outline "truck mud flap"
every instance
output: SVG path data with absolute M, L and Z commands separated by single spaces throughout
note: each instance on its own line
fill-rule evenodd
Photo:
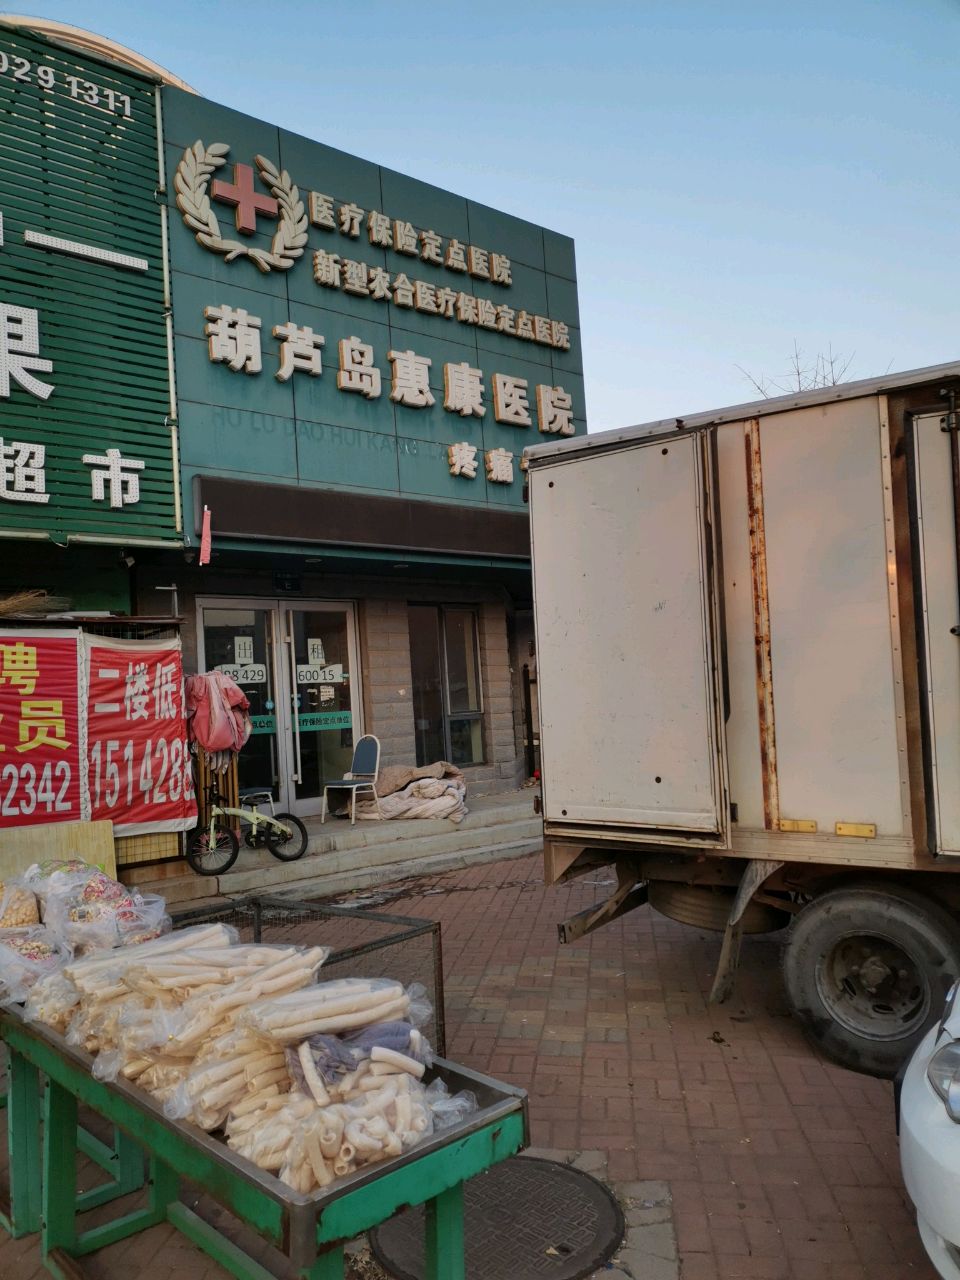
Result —
M 741 920 L 750 901 L 765 880 L 784 865 L 781 861 L 755 859 L 747 863 L 735 897 L 724 933 L 719 960 L 709 998 L 709 1003 L 723 1003 L 732 992 L 738 968 L 742 935 Z

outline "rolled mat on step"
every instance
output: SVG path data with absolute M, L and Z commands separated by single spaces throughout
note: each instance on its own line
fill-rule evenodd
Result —
M 381 814 L 384 820 L 416 818 L 448 818 L 455 823 L 461 822 L 468 812 L 465 802 L 466 785 L 463 775 L 459 769 L 444 760 L 420 767 L 387 766 L 381 770 L 376 784 L 380 802 L 380 813 L 375 801 L 367 796 L 357 798 L 356 817 L 377 820 Z M 344 803 L 335 805 L 334 812 L 338 814 L 350 814 L 350 804 L 347 798 Z

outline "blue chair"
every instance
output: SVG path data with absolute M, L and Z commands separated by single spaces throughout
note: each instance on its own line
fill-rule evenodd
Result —
M 382 821 L 383 816 L 376 788 L 381 750 L 378 738 L 373 735 L 364 735 L 356 742 L 350 770 L 342 779 L 324 784 L 321 814 L 321 823 L 324 823 L 328 812 L 327 794 L 330 789 L 339 790 L 348 790 L 352 793 L 351 804 L 351 825 L 355 824 L 357 796 L 360 791 L 369 791 L 376 802 L 378 815 Z

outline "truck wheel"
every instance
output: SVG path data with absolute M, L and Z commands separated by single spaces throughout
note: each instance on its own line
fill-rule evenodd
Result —
M 899 885 L 872 882 L 829 890 L 808 904 L 796 917 L 783 954 L 783 974 L 789 1001 L 811 1039 L 831 1058 L 852 1070 L 892 1078 L 940 1011 L 951 979 L 960 975 L 960 927 L 947 912 L 922 895 Z
M 648 883 L 648 899 L 650 906 L 670 919 L 698 928 L 720 932 L 725 931 L 736 894 L 734 889 L 692 885 L 676 882 L 654 880 Z M 750 901 L 740 921 L 743 934 L 755 934 L 771 932 L 785 927 L 790 921 L 790 914 L 765 903 Z

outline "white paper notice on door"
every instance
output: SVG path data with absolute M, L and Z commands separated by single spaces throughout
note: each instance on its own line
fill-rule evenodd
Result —
M 234 664 L 221 664 L 215 669 L 234 680 L 236 684 L 241 686 L 266 683 L 267 674 L 266 665 L 250 663 L 242 666 Z
M 308 664 L 304 665 L 298 665 L 296 669 L 296 677 L 298 685 L 338 684 L 344 682 L 343 664 L 340 663 L 326 666 Z
M 307 662 L 312 666 L 317 666 L 321 667 L 325 666 L 326 662 L 324 646 L 322 638 L 307 638 Z
M 234 661 L 237 666 L 244 667 L 252 663 L 254 659 L 254 642 L 252 636 L 235 636 L 233 641 L 234 651 Z

